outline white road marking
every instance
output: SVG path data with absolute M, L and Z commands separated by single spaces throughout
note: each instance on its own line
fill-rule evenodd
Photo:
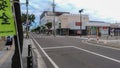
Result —
M 46 49 L 50 49 L 61 48 L 65 48 L 72 47 L 76 49 L 81 50 L 88 53 L 98 56 L 108 59 L 115 62 L 120 63 L 120 60 L 115 59 L 107 56 L 96 53 L 91 51 L 87 50 L 74 46 L 67 46 L 69 47 L 64 46 L 62 47 L 53 47 L 49 48 L 51 47 L 43 48 Z M 32 39 L 36 42 L 37 46 L 38 44 L 39 46 L 42 51 L 53 65 L 54 65 L 55 68 L 59 68 L 57 65 L 48 55 L 43 49 L 39 44 L 34 38 Z M 107 46 L 106 48 L 108 48 Z
M 54 49 L 65 48 L 69 48 L 74 46 L 60 46 L 58 47 L 46 47 L 42 49 Z
M 120 63 L 120 60 L 119 60 L 106 56 L 100 54 L 90 51 L 77 47 L 73 46 L 73 48 L 84 51 L 88 53 L 102 57 L 116 62 Z
M 115 50 L 120 50 L 119 48 L 116 48 L 108 46 L 100 45 L 87 42 L 84 43 L 90 44 L 94 46 L 97 46 L 107 48 Z M 83 40 L 82 42 L 84 42 Z
M 107 56 L 96 53 L 91 51 L 87 50 L 74 46 L 63 46 L 59 47 L 47 47 L 43 49 L 52 49 L 65 48 L 70 48 L 71 47 L 76 49 L 81 50 L 88 53 L 102 57 L 113 61 L 116 62 L 120 63 L 120 60 L 115 59 Z
M 59 68 L 57 64 L 53 61 L 43 49 L 36 40 L 32 37 L 36 44 L 37 44 L 44 54 L 52 64 L 53 64 L 54 68 Z

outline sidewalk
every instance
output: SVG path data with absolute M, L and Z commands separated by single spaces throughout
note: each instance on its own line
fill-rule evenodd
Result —
M 12 53 L 13 55 L 14 46 L 12 46 L 11 50 L 6 50 L 5 44 L 5 40 L 1 38 L 0 39 L 0 68 L 9 68 L 10 66 L 9 62 L 10 64 L 11 62 L 11 60 L 10 60 Z
M 32 39 L 24 39 L 23 50 L 22 56 L 23 64 L 23 68 L 27 68 L 27 62 L 28 50 L 28 45 L 31 45 L 32 47 L 32 51 L 35 47 L 34 46 L 33 40 L 32 42 Z M 33 68 L 37 68 L 37 66 L 36 55 L 34 55 L 34 50 L 33 53 Z
M 33 41 L 32 39 L 24 39 L 23 53 L 22 56 L 23 58 L 24 68 L 27 68 L 26 64 L 27 66 L 27 59 L 26 58 L 28 54 L 28 45 L 32 45 L 33 54 L 33 58 L 34 60 L 33 61 L 34 65 L 33 63 L 33 68 L 47 68 L 45 63 L 44 62 L 42 57 L 38 51 L 38 50 L 35 45 L 36 45 Z
M 86 38 L 89 39 L 87 41 L 88 43 L 92 43 L 100 45 L 108 46 L 116 48 L 120 48 L 120 36 L 111 36 L 113 37 L 109 36 L 101 36 L 98 40 L 95 36 L 94 38 L 92 37 L 88 38 L 90 39 Z
M 11 68 L 12 58 L 12 57 L 14 53 L 15 48 L 13 44 L 12 47 L 10 50 L 6 50 L 6 49 L 7 48 L 3 47 L 4 43 L 3 41 L 2 44 L 0 40 L 0 49 L 1 47 L 0 52 L 0 68 Z M 23 44 L 23 49 L 22 58 L 23 64 L 23 68 L 27 68 L 27 62 L 28 48 L 28 44 L 29 44 L 33 45 L 34 44 L 29 40 L 31 39 L 24 39 Z M 34 63 L 33 61 L 34 65 L 34 68 L 37 68 L 37 64 L 34 59 Z M 35 57 L 35 55 L 32 56 Z M 35 59 L 36 59 L 37 58 L 32 58 Z M 32 43 L 32 44 L 31 44 L 31 43 Z
M 2 51 L 4 49 L 5 45 L 5 41 L 4 40 L 0 38 L 0 51 Z
M 6 50 L 6 48 L 5 48 L 1 51 L 0 52 L 0 56 L 1 54 L 0 59 L 0 68 L 10 68 L 11 66 L 11 59 L 14 52 L 14 45 L 13 45 L 10 50 Z

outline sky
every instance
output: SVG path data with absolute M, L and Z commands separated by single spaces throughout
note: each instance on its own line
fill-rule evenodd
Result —
M 83 9 L 85 10 L 81 13 L 83 14 L 87 14 L 89 17 L 91 21 L 103 21 L 111 23 L 116 23 L 116 22 L 120 23 L 120 6 L 119 8 L 120 4 L 119 5 L 120 1 L 120 0 L 55 0 L 55 5 L 56 3 L 55 10 L 56 11 L 69 12 L 75 14 L 79 14 L 79 10 L 82 9 Z M 29 13 L 32 13 L 36 15 L 36 20 L 34 21 L 39 22 L 39 18 L 40 14 L 44 11 L 52 11 L 52 7 L 51 5 L 53 1 L 54 0 L 29 0 Z M 21 4 L 21 9 L 22 13 L 26 13 L 26 5 L 22 3 L 24 3 L 27 1 L 25 0 L 20 0 Z M 39 24 L 34 24 L 37 25 Z

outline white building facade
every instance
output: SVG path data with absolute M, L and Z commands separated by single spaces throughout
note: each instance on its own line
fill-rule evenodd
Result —
M 43 12 L 43 13 L 40 18 L 41 19 L 41 23 L 39 24 L 44 25 L 48 22 L 52 22 L 52 24 L 54 19 L 55 21 L 55 26 L 54 24 L 56 32 L 58 35 L 79 35 L 81 33 L 82 35 L 86 35 L 90 34 L 92 35 L 96 35 L 100 32 L 101 34 L 105 35 L 109 34 L 109 31 L 110 23 L 103 22 L 99 21 L 89 21 L 89 16 L 84 14 L 83 13 L 80 17 L 80 14 L 71 14 L 68 12 L 56 12 L 55 15 L 55 20 L 53 14 L 54 13 L 47 11 Z M 52 31 L 53 29 L 53 25 L 51 29 Z M 81 16 L 81 20 L 80 18 Z

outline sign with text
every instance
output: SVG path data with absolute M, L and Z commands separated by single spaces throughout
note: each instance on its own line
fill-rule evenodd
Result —
M 15 25 L 14 20 L 13 13 L 12 12 L 12 8 L 10 0 L 0 0 L 0 36 L 6 36 L 15 35 L 16 33 Z
M 77 26 L 81 26 L 82 25 L 81 22 L 75 22 L 76 27 Z

